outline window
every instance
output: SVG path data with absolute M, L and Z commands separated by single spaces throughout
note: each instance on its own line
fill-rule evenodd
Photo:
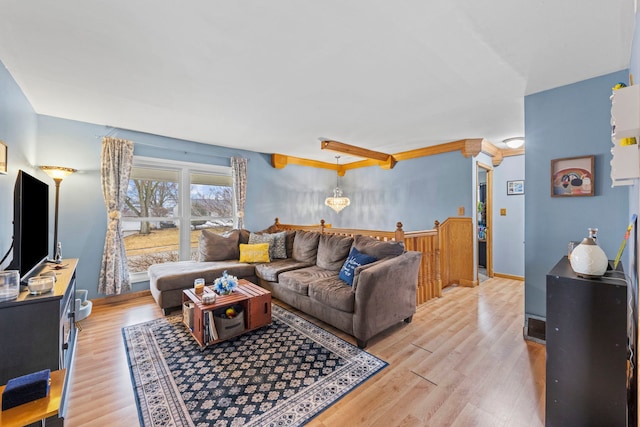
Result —
M 146 270 L 151 264 L 180 260 L 197 259 L 198 239 L 202 229 L 207 229 L 221 233 L 232 229 L 234 216 L 231 168 L 226 167 L 135 157 L 126 197 L 126 202 L 122 214 L 122 224 L 126 254 L 132 281 L 147 280 Z

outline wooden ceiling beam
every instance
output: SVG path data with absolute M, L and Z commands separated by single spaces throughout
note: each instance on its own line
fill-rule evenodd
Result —
M 375 152 L 389 157 L 385 161 L 372 158 L 346 164 L 339 165 L 278 154 L 272 154 L 272 167 L 277 168 L 284 168 L 287 164 L 291 164 L 336 170 L 341 177 L 346 171 L 363 167 L 378 166 L 384 169 L 392 169 L 397 162 L 422 157 L 456 151 L 460 151 L 464 157 L 474 157 L 483 152 L 492 158 L 493 165 L 498 166 L 505 157 L 525 154 L 524 146 L 517 149 L 500 149 L 494 146 L 490 141 L 480 138 L 472 139 L 464 139 L 402 152 L 391 155 Z M 367 152 L 372 151 L 334 141 L 326 140 L 321 143 L 335 143 Z M 340 151 L 348 154 L 352 154 L 359 157 L 364 157 L 351 151 Z
M 275 153 L 276 154 L 272 154 L 271 159 L 272 167 L 277 169 L 281 169 L 285 167 L 289 164 L 293 164 L 303 166 L 328 169 L 334 170 L 338 170 L 338 168 L 335 164 L 313 160 L 284 155 Z
M 395 167 L 396 162 L 392 155 L 359 147 L 332 140 L 321 140 L 321 149 L 325 149 L 364 158 L 377 160 L 382 163 L 381 167 L 388 169 Z

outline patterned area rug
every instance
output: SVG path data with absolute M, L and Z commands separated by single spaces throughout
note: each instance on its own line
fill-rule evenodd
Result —
M 385 362 L 288 311 L 274 304 L 272 308 L 273 323 L 260 329 L 209 347 L 202 352 L 179 316 L 168 317 L 123 328 L 123 335 L 142 426 L 295 426 L 304 424 L 386 366 Z

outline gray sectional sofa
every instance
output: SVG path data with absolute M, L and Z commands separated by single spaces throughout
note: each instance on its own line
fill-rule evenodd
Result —
M 183 289 L 192 287 L 195 279 L 202 276 L 209 285 L 224 272 L 256 283 L 270 291 L 274 297 L 355 337 L 358 346 L 364 348 L 370 338 L 401 321 L 410 322 L 416 309 L 416 291 L 421 252 L 405 251 L 402 243 L 380 241 L 368 236 L 347 236 L 310 231 L 292 230 L 275 233 L 251 233 L 246 230 L 235 230 L 220 236 L 203 229 L 199 244 L 199 260 L 156 264 L 149 268 L 151 293 L 166 315 L 172 308 L 181 306 Z M 269 262 L 251 262 L 256 250 L 264 250 L 268 246 Z

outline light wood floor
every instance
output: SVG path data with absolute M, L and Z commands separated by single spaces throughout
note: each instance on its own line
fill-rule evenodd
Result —
M 524 282 L 502 279 L 489 279 L 476 288 L 449 287 L 442 297 L 422 305 L 409 325 L 400 324 L 371 341 L 366 350 L 388 362 L 389 366 L 314 419 L 310 426 L 505 426 L 544 426 L 545 349 L 543 345 L 525 341 L 522 336 L 524 299 Z M 138 418 L 121 331 L 121 327 L 160 317 L 162 313 L 149 295 L 128 301 L 94 307 L 92 315 L 82 323 L 70 385 L 71 389 L 66 426 L 138 426 Z M 321 325 L 353 343 L 352 338 L 316 321 Z

